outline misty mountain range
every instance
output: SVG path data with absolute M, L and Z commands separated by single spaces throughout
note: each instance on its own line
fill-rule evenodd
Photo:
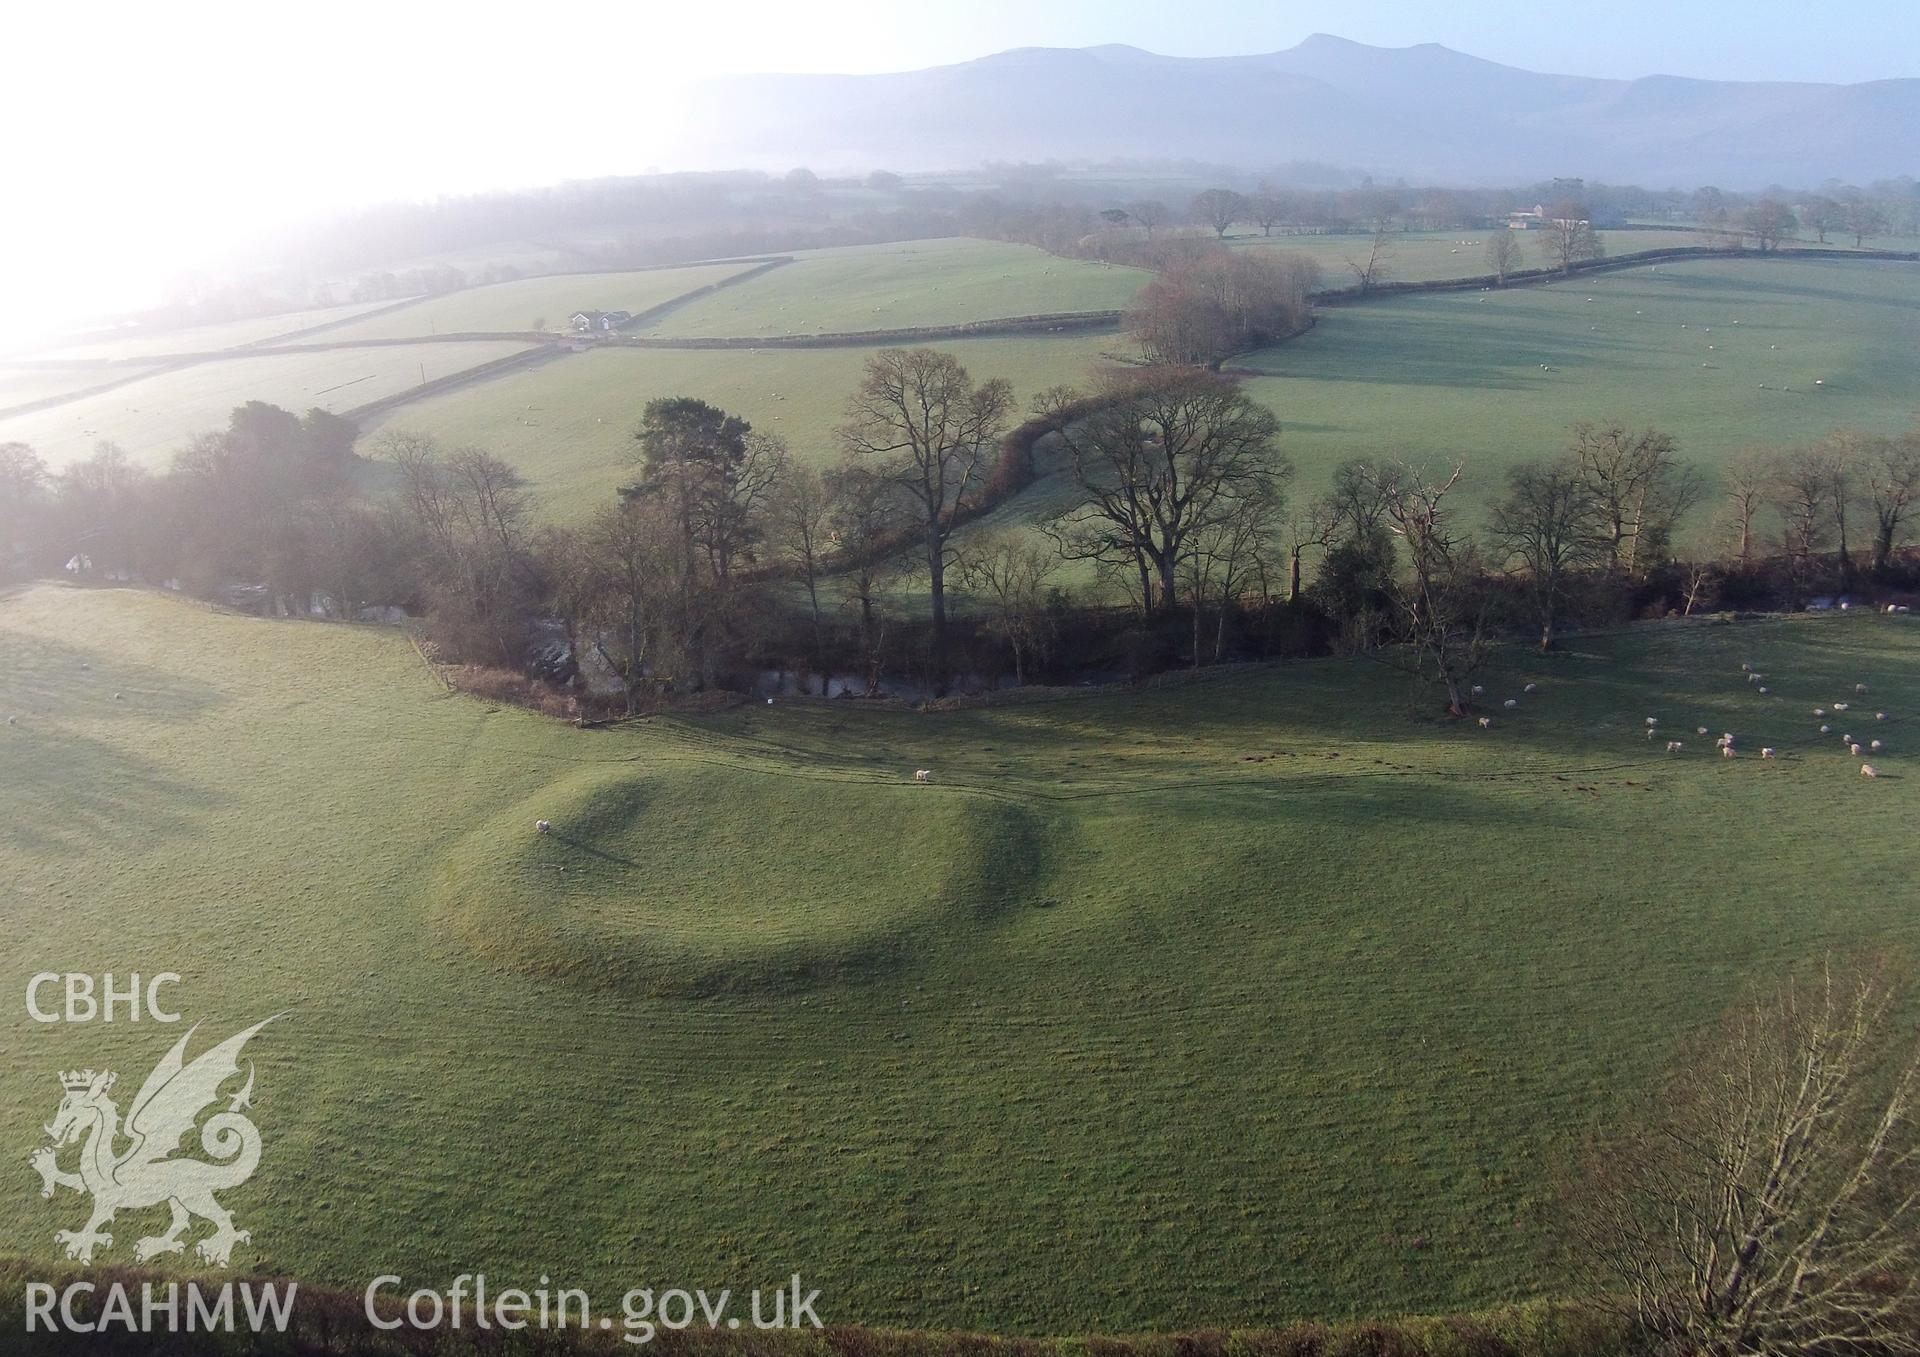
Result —
M 1179 59 L 1120 45 L 1075 49 L 1020 48 L 970 62 L 896 74 L 735 76 L 700 85 L 688 109 L 693 152 L 708 165 L 779 169 L 802 163 L 824 171 L 964 169 L 991 160 L 1095 162 L 1189 160 L 1252 171 L 1308 160 L 1421 183 L 1510 184 L 1563 175 L 1652 187 L 1814 185 L 1830 178 L 1856 183 L 1920 171 L 1920 78 L 1850 84 L 1708 81 L 1669 76 L 1617 80 L 1542 74 L 1487 61 L 1431 44 L 1389 50 L 1318 34 L 1287 51 L 1239 57 Z

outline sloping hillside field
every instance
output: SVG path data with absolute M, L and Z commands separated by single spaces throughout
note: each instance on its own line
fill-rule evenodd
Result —
M 38 585 L 0 600 L 0 862 L 9 925 L 0 985 L 17 997 L 37 971 L 180 973 L 166 999 L 213 1039 L 282 1013 L 248 1048 L 265 1153 L 255 1177 L 224 1199 L 252 1235 L 235 1262 L 359 1288 L 379 1269 L 443 1287 L 459 1272 L 564 1280 L 603 1293 L 640 1285 L 767 1285 L 801 1271 L 826 1320 L 1069 1333 L 1460 1307 L 1553 1289 L 1566 1280 L 1550 1186 L 1570 1147 L 1652 1077 L 1751 977 L 1833 951 L 1920 943 L 1912 827 L 1920 810 L 1920 622 L 1885 616 L 1671 627 L 1580 639 L 1554 659 L 1506 654 L 1486 680 L 1492 697 L 1539 689 L 1487 730 L 1433 719 L 1434 700 L 1382 663 L 1330 661 L 1244 670 L 1181 686 L 934 715 L 792 700 L 592 732 L 448 693 L 395 632 L 233 617 L 151 594 Z M 0 1145 L 16 1147 L 14 1190 L 0 1194 L 0 1251 L 43 1255 L 80 1212 L 73 1195 L 42 1201 L 24 1160 L 61 1097 L 57 1069 L 112 1068 L 130 1093 L 184 1028 L 22 1023 L 0 1054 Z M 1864 681 L 1887 716 L 1881 778 L 1870 781 L 1809 713 Z M 1695 724 L 1780 748 L 1778 760 L 1716 758 Z M 1642 735 L 1649 714 L 1686 739 L 1675 756 Z M 1767 669 L 1768 696 L 1742 680 L 1743 660 Z
M 1320 489 L 1332 468 L 1347 457 L 1388 453 L 1426 459 L 1467 458 L 1477 498 L 1492 498 L 1508 465 L 1558 451 L 1577 419 L 1648 424 L 1675 434 L 1682 455 L 1711 471 L 1744 444 L 1809 442 L 1844 424 L 1893 433 L 1911 424 L 1920 406 L 1913 383 L 1913 355 L 1920 342 L 1920 263 L 1777 259 L 1686 261 L 1497 292 L 1467 291 L 1399 297 L 1322 310 L 1309 335 L 1234 361 L 1255 374 L 1246 389 L 1280 416 L 1307 489 Z
M 0 440 L 28 442 L 55 470 L 87 456 L 102 441 L 112 441 L 148 467 L 161 467 L 196 434 L 224 427 L 233 407 L 251 400 L 267 401 L 298 412 L 317 407 L 339 413 L 527 351 L 532 345 L 505 340 L 243 355 L 163 370 L 105 391 L 0 420 Z

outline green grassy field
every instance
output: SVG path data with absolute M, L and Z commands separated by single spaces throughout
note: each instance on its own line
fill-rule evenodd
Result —
M 31 402 L 87 389 L 127 377 L 138 376 L 143 369 L 136 367 L 119 368 L 90 365 L 36 364 L 32 366 L 0 366 L 0 409 L 7 409 Z
M 1262 375 L 1246 382 L 1249 393 L 1274 411 L 1284 425 L 1283 445 L 1302 471 L 1300 489 L 1319 490 L 1332 468 L 1347 457 L 1394 455 L 1429 461 L 1463 456 L 1469 463 L 1468 497 L 1478 502 L 1498 493 L 1507 466 L 1563 449 L 1572 423 L 1584 419 L 1651 424 L 1676 435 L 1683 456 L 1710 471 L 1744 444 L 1810 441 L 1843 424 L 1895 432 L 1920 415 L 1913 356 L 1920 341 L 1920 264 L 1817 261 L 1701 261 L 1492 293 L 1433 294 L 1323 310 L 1311 334 L 1235 362 Z
M 19 440 L 30 444 L 56 469 L 87 456 L 99 440 L 115 441 L 141 462 L 158 467 L 194 433 L 224 427 L 232 407 L 257 398 L 300 412 L 316 406 L 341 412 L 434 378 L 447 376 L 526 349 L 528 345 L 502 341 L 428 344 L 239 357 L 211 361 L 157 374 L 104 393 L 0 421 L 0 441 Z
M 284 1010 L 249 1049 L 266 1152 L 257 1175 L 225 1198 L 254 1239 L 234 1260 L 360 1288 L 376 1270 L 404 1270 L 408 1287 L 484 1270 L 497 1285 L 547 1272 L 602 1293 L 637 1285 L 760 1285 L 801 1271 L 828 1320 L 1054 1332 L 1270 1323 L 1292 1316 L 1454 1309 L 1558 1286 L 1551 1180 L 1577 1138 L 1613 1114 L 1752 978 L 1838 950 L 1920 943 L 1914 893 L 1920 624 L 1874 616 L 1648 630 L 1582 640 L 1554 659 L 1507 655 L 1486 680 L 1495 699 L 1537 680 L 1541 691 L 1487 731 L 1434 720 L 1434 699 L 1380 663 L 1323 661 L 1126 694 L 936 715 L 797 701 L 589 732 L 447 694 L 395 633 L 227 616 L 152 595 L 39 586 L 0 600 L 0 814 L 9 932 L 0 981 L 17 1005 L 0 1056 L 0 1142 L 19 1155 L 17 1190 L 0 1196 L 0 1250 L 47 1258 L 84 1204 L 38 1198 L 24 1162 L 60 1095 L 56 1069 L 112 1067 L 129 1094 L 182 1029 L 29 1024 L 17 999 L 37 971 L 180 972 L 172 997 L 208 1042 Z M 1809 714 L 1863 680 L 1890 715 L 1883 778 L 1869 782 Z M 1713 758 L 1695 723 L 1781 748 L 1780 760 Z M 1669 758 L 1641 736 L 1648 713 L 1689 744 Z M 104 1261 L 123 1261 L 148 1220 L 126 1216 Z M 1740 681 L 1743 659 L 1769 671 L 1771 698 Z
M 457 291 L 326 332 L 325 340 L 413 338 L 449 333 L 547 330 L 569 332 L 568 317 L 577 310 L 626 310 L 635 314 L 749 270 L 753 264 L 728 264 L 615 273 L 571 274 L 530 278 Z
M 1059 258 L 1035 248 L 973 239 L 941 239 L 808 252 L 796 255 L 795 262 L 680 309 L 663 318 L 652 333 L 677 336 L 763 337 L 786 334 L 840 333 L 957 324 L 1016 316 L 1123 308 L 1150 275 L 1141 270 Z
M 1389 281 L 1420 282 L 1481 276 L 1493 273 L 1484 256 L 1489 229 L 1465 231 L 1396 233 L 1390 236 L 1391 246 L 1383 276 Z M 1245 226 L 1238 226 L 1227 240 L 1233 248 L 1281 250 L 1302 253 L 1320 263 L 1326 288 L 1352 287 L 1356 279 L 1350 263 L 1365 266 L 1373 241 L 1370 234 L 1263 236 Z M 1653 250 L 1710 246 L 1716 242 L 1705 233 L 1671 230 L 1639 229 L 1598 232 L 1606 252 L 1614 256 Z M 1514 233 L 1521 246 L 1520 269 L 1546 268 L 1551 262 L 1544 256 L 1544 232 Z M 1826 248 L 1848 248 L 1849 242 L 1835 242 Z
M 386 302 L 369 302 L 285 313 L 197 327 L 133 331 L 107 339 L 98 339 L 25 355 L 42 359 L 130 359 L 180 354 L 212 352 L 266 341 L 344 319 L 385 306 Z
M 477 444 L 488 448 L 522 470 L 547 499 L 547 511 L 565 518 L 610 502 L 617 487 L 632 477 L 633 435 L 648 399 L 683 394 L 706 399 L 748 418 L 758 430 L 786 437 L 798 458 L 823 466 L 840 455 L 834 434 L 871 350 L 856 348 L 693 350 L 597 349 L 404 406 L 362 436 L 361 451 L 373 452 L 384 429 L 429 431 L 447 445 Z M 1082 384 L 1103 353 L 1128 347 L 1119 334 L 968 339 L 940 345 L 960 358 L 976 379 L 1007 377 L 1023 407 L 1039 391 L 1056 384 Z

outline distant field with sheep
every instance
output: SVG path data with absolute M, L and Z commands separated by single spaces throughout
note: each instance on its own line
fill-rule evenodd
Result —
M 0 986 L 85 958 L 94 970 L 174 969 L 182 1007 L 221 1030 L 287 1012 L 249 1051 L 272 1168 L 227 1197 L 259 1237 L 258 1266 L 358 1288 L 371 1259 L 399 1259 L 412 1278 L 477 1270 L 532 1275 L 564 1258 L 579 1285 L 613 1291 L 647 1279 L 766 1281 L 802 1265 L 833 1313 L 872 1322 L 1059 1334 L 1454 1309 L 1558 1289 L 1566 1278 L 1552 1184 L 1582 1136 L 1618 1112 L 1749 979 L 1826 953 L 1920 945 L 1910 866 L 1920 795 L 1920 620 L 1872 615 L 1659 626 L 1571 639 L 1562 655 L 1503 652 L 1479 679 L 1488 727 L 1437 719 L 1434 696 L 1375 658 L 1250 667 L 1187 683 L 941 713 L 783 699 L 593 731 L 449 693 L 395 630 L 245 618 L 153 594 L 40 584 L 0 596 L 0 873 L 12 905 Z M 134 1079 L 173 1037 L 123 1024 L 35 1028 L 0 1052 L 0 1144 L 32 1146 L 60 1092 L 52 1070 L 105 1063 Z M 25 1189 L 0 1196 L 0 1252 L 42 1254 L 69 1216 Z M 1882 740 L 1869 781 L 1840 735 Z
M 1427 294 L 1322 309 L 1314 329 L 1301 339 L 1237 359 L 1232 366 L 1250 372 L 1248 391 L 1280 416 L 1284 446 L 1302 471 L 1302 487 L 1317 491 L 1332 468 L 1348 457 L 1386 454 L 1432 460 L 1465 458 L 1470 499 L 1497 495 L 1507 466 L 1563 449 L 1574 421 L 1616 419 L 1673 433 L 1682 457 L 1710 472 L 1743 445 L 1809 442 L 1844 424 L 1891 433 L 1910 426 L 1920 410 L 1913 383 L 1913 354 L 1920 341 L 1920 263 L 1801 260 L 1712 260 L 1641 268 L 1507 291 Z

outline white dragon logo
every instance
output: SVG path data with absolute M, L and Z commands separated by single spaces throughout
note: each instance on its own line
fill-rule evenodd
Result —
M 185 1250 L 182 1236 L 196 1215 L 212 1223 L 215 1232 L 196 1245 L 197 1256 L 212 1267 L 227 1267 L 235 1244 L 251 1240 L 213 1194 L 244 1183 L 256 1169 L 262 1148 L 259 1130 L 241 1111 L 249 1107 L 254 1080 L 250 1065 L 245 1086 L 201 1128 L 200 1148 L 219 1163 L 171 1157 L 205 1110 L 219 1099 L 221 1085 L 239 1074 L 238 1056 L 245 1043 L 274 1019 L 269 1018 L 219 1044 L 183 1066 L 183 1055 L 196 1026 L 172 1048 L 146 1080 L 130 1106 L 123 1130 L 118 1107 L 108 1095 L 118 1076 L 89 1069 L 61 1073 L 64 1094 L 52 1123 L 43 1128 L 54 1144 L 34 1150 L 30 1161 L 42 1180 L 42 1198 L 51 1198 L 58 1186 L 92 1195 L 93 1211 L 83 1230 L 59 1230 L 54 1237 L 70 1259 L 89 1264 L 96 1248 L 111 1248 L 114 1238 L 102 1229 L 119 1213 L 168 1203 L 173 1216 L 166 1233 L 140 1238 L 134 1249 L 135 1262 Z M 77 1174 L 59 1170 L 57 1151 L 85 1137 Z M 133 1142 L 123 1154 L 115 1151 L 118 1138 Z

